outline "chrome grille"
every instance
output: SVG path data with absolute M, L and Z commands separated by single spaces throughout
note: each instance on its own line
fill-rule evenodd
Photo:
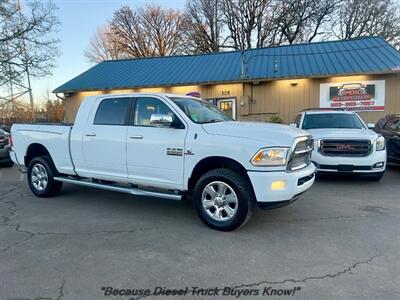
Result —
M 329 139 L 321 140 L 319 146 L 319 150 L 323 155 L 332 156 L 366 156 L 370 154 L 372 149 L 372 144 L 370 140 L 345 140 Z
M 313 140 L 309 137 L 303 137 L 297 139 L 292 149 L 291 155 L 287 166 L 287 170 L 292 171 L 298 170 L 308 166 L 311 162 L 311 155 L 313 148 Z

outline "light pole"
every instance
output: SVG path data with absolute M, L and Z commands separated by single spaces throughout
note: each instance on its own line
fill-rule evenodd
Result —
M 27 86 L 32 114 L 32 117 L 35 118 L 34 102 L 32 89 L 31 85 L 30 72 L 29 67 L 28 56 L 25 41 L 25 37 L 26 36 L 22 35 L 22 50 L 24 55 L 25 71 L 27 78 L 27 82 L 28 86 Z M 18 7 L 20 22 L 21 30 L 23 30 L 23 21 L 22 6 L 20 0 L 18 0 Z

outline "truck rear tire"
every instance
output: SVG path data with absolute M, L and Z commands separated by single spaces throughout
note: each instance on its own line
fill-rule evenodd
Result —
M 208 226 L 214 229 L 222 231 L 231 231 L 245 224 L 250 218 L 254 209 L 255 199 L 251 185 L 245 177 L 237 172 L 229 169 L 215 169 L 204 174 L 198 181 L 194 189 L 194 201 L 197 212 L 201 220 Z
M 27 175 L 28 182 L 31 190 L 36 196 L 41 197 L 50 197 L 55 195 L 59 193 L 62 186 L 62 182 L 58 182 L 54 180 L 54 176 L 57 176 L 58 173 L 54 165 L 50 156 L 39 156 L 32 159 L 28 166 Z

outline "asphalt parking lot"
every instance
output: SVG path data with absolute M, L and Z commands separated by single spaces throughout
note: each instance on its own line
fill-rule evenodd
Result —
M 309 299 L 342 298 L 362 298 L 399 299 L 400 292 L 400 168 L 391 168 L 379 183 L 353 179 L 340 179 L 324 178 L 318 181 L 302 199 L 287 207 L 271 211 L 256 211 L 249 223 L 234 232 L 224 233 L 211 230 L 200 222 L 190 204 L 168 200 L 135 197 L 123 194 L 68 185 L 64 185 L 62 193 L 55 198 L 45 199 L 36 198 L 30 193 L 24 177 L 16 168 L 0 170 L 0 299 L 129 299 L 129 297 L 105 296 L 102 287 L 137 289 L 153 289 L 158 286 L 169 288 L 200 287 L 234 287 L 238 289 L 294 289 L 295 298 Z M 148 299 L 192 299 L 197 297 L 188 296 L 149 296 Z M 240 297 L 242 299 L 264 299 L 273 297 L 264 294 Z M 234 296 L 223 297 L 219 294 L 205 299 L 234 299 Z

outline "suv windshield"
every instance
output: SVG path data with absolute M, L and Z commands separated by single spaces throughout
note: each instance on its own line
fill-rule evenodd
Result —
M 193 122 L 201 124 L 228 121 L 233 121 L 233 119 L 229 116 L 217 108 L 217 107 L 202 99 L 185 98 L 177 97 L 170 97 L 171 100 L 175 102 L 178 106 Z
M 302 129 L 308 129 L 331 128 L 347 128 L 360 129 L 364 129 L 365 127 L 361 120 L 354 114 L 336 113 L 321 113 L 319 114 L 306 114 L 304 118 Z

